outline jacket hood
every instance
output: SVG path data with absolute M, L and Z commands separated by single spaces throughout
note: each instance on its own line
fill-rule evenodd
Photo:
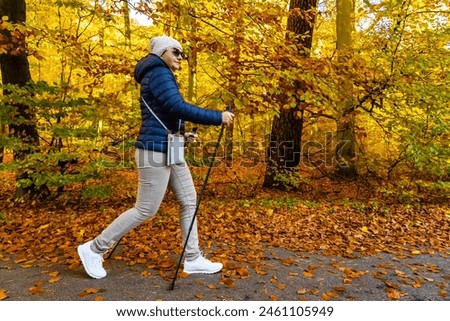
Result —
M 145 75 L 151 70 L 158 67 L 163 67 L 168 68 L 168 67 L 163 60 L 159 57 L 153 54 L 149 54 L 138 62 L 135 68 L 134 75 L 135 80 L 140 84 Z

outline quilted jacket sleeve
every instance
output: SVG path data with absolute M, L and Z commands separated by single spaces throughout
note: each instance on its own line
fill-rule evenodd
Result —
M 173 73 L 167 67 L 157 67 L 146 82 L 148 87 L 147 88 L 158 103 L 155 105 L 161 106 L 162 111 L 170 113 L 174 117 L 182 119 L 182 120 L 205 125 L 220 125 L 222 122 L 222 113 L 218 111 L 201 108 L 186 102 L 181 95 Z

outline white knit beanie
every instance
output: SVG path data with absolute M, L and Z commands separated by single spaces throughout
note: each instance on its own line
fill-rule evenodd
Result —
M 180 43 L 176 40 L 172 38 L 165 35 L 161 36 L 159 36 L 155 37 L 150 40 L 150 52 L 157 55 L 158 56 L 162 56 L 163 54 L 167 49 L 176 48 L 182 51 L 182 48 Z

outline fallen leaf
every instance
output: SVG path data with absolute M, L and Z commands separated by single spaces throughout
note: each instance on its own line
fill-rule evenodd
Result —
M 39 229 L 40 230 L 48 228 L 49 224 L 46 224 L 39 226 L 38 230 Z
M 224 279 L 220 282 L 223 282 L 227 287 L 231 287 L 230 288 L 235 286 L 235 284 L 234 280 L 230 279 Z
M 88 295 L 93 294 L 100 292 L 100 290 L 98 289 L 93 288 L 89 288 L 85 290 L 80 293 L 79 296 L 84 297 Z
M 446 282 L 436 282 L 435 284 L 440 287 L 444 288 L 448 288 L 449 286 L 450 285 Z
M 296 293 L 300 295 L 306 294 L 307 293 L 307 289 L 303 288 L 303 289 L 296 290 L 298 291 Z
M 170 268 L 175 265 L 175 261 L 171 259 L 167 259 L 160 262 L 160 267 L 163 268 L 167 269 Z
M 33 286 L 28 289 L 28 290 L 32 295 L 41 294 L 45 292 L 44 289 L 43 289 L 39 286 Z
M 403 292 L 402 292 L 397 289 L 391 288 L 392 287 L 387 287 L 386 289 L 387 295 L 390 300 L 399 300 L 402 296 L 406 296 L 408 294 Z
M 385 283 L 388 287 L 396 289 L 399 289 L 399 285 L 395 283 L 387 281 L 385 281 Z
M 4 300 L 4 299 L 8 298 L 8 296 L 6 290 L 2 289 L 0 289 L 0 300 Z
M 335 286 L 337 287 L 333 287 L 333 291 L 334 290 L 338 292 L 345 292 L 346 290 L 346 288 L 341 286 Z
M 243 278 L 245 278 L 249 276 L 249 272 L 248 269 L 244 267 L 241 267 L 237 269 L 237 273 Z
M 295 262 L 293 258 L 289 257 L 289 258 L 281 260 L 282 264 L 286 266 L 290 266 L 291 265 Z
M 403 277 L 407 277 L 406 273 L 402 271 L 398 270 L 395 270 L 395 272 L 398 276 Z
M 329 291 L 325 293 L 323 293 L 321 297 L 325 300 L 329 300 L 332 299 L 340 297 L 338 296 L 340 295 L 333 291 Z
M 151 276 L 151 272 L 147 270 L 143 271 L 142 271 L 140 275 L 144 277 L 148 277 Z
M 319 292 L 319 290 L 315 288 L 316 289 L 311 289 L 310 292 L 310 294 L 315 295 L 317 295 Z
M 189 274 L 183 271 L 182 270 L 179 274 L 179 277 L 185 279 L 183 278 L 187 278 L 189 275 Z
M 267 273 L 267 271 L 263 270 L 258 266 L 257 266 L 254 268 L 256 273 L 260 275 L 266 275 Z
M 281 284 L 277 285 L 277 288 L 280 290 L 284 290 L 286 287 L 286 285 L 284 284 Z

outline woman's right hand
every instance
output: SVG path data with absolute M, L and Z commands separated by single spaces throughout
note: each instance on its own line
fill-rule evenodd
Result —
M 229 126 L 232 124 L 234 118 L 234 114 L 228 111 L 226 111 L 222 113 L 222 124 L 223 124 L 228 127 Z

